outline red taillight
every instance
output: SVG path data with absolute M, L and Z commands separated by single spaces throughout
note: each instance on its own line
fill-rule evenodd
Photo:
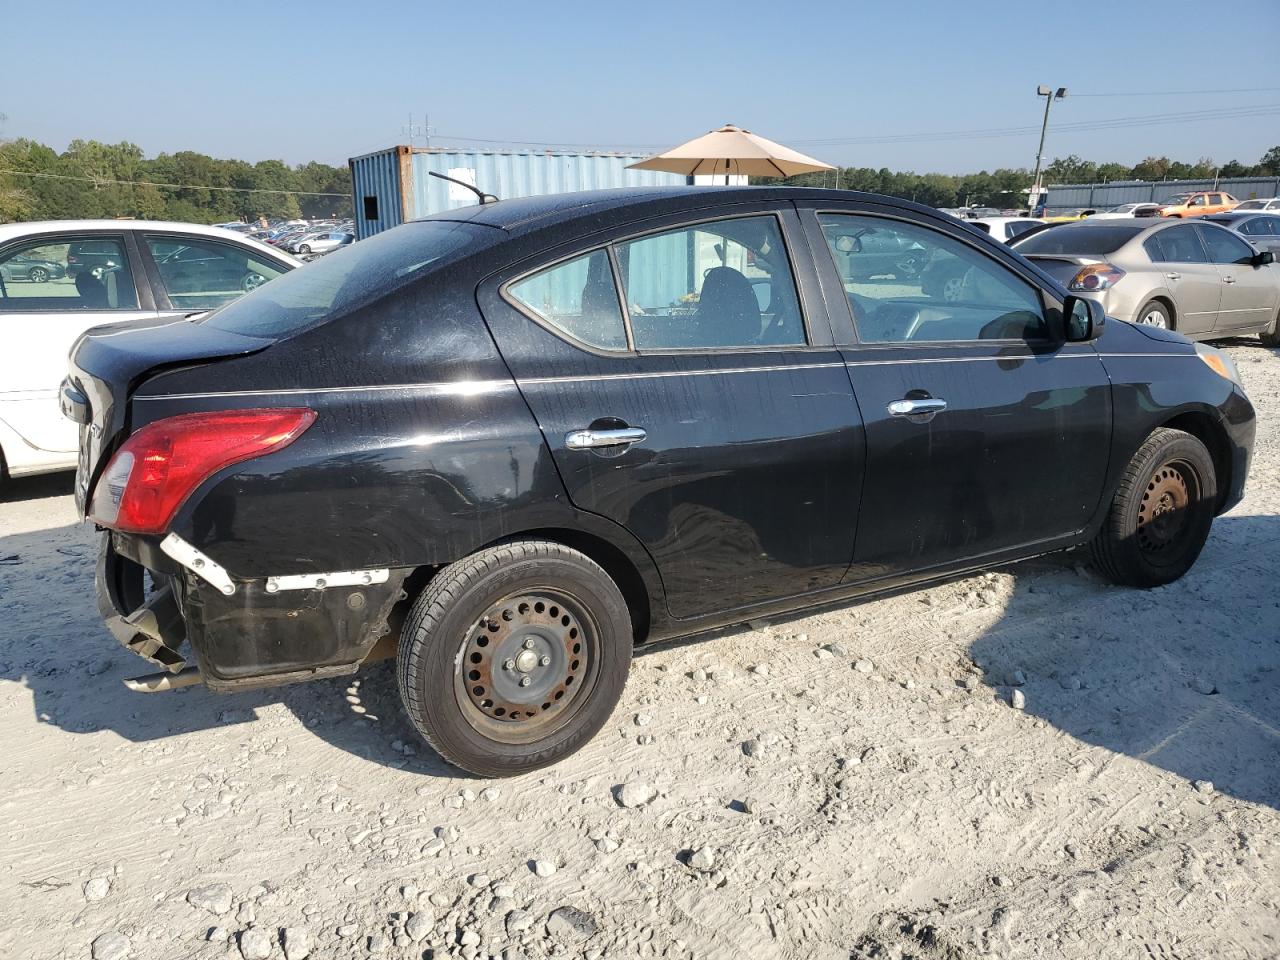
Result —
M 304 408 L 269 408 L 219 411 L 181 415 L 150 423 L 133 434 L 112 458 L 97 485 L 89 511 L 90 518 L 99 525 L 123 532 L 158 534 L 165 531 L 179 507 L 201 482 L 227 466 L 285 448 L 315 421 L 315 411 Z

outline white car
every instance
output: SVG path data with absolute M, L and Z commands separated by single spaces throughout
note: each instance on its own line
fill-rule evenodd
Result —
M 986 217 L 963 221 L 989 234 L 995 239 L 1007 243 L 1020 234 L 1044 223 L 1043 220 L 1027 217 Z
M 4 349 L 0 354 L 0 479 L 74 468 L 79 440 L 75 424 L 60 413 L 58 390 L 67 372 L 67 355 L 78 337 L 89 328 L 112 322 L 173 317 L 178 320 L 219 307 L 298 265 L 295 260 L 269 246 L 227 230 L 195 224 L 112 220 L 70 220 L 0 225 L 0 327 L 4 332 Z M 4 269 L 6 264 L 28 265 L 33 262 L 56 265 L 42 272 L 39 282 L 30 278 L 31 270 Z
M 1160 204 L 1145 202 L 1121 204 L 1092 215 L 1087 219 L 1094 220 L 1121 219 L 1130 219 L 1142 217 L 1159 217 Z
M 340 247 L 354 241 L 354 235 L 348 233 L 336 231 L 324 231 L 305 235 L 289 244 L 289 250 L 303 256 L 328 253 Z
M 1242 201 L 1234 208 L 1232 212 L 1266 211 L 1280 211 L 1280 198 L 1255 198 Z

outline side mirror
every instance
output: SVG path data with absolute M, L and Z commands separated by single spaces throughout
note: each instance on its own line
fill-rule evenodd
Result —
M 1274 263 L 1275 259 L 1275 253 L 1269 250 L 1256 253 L 1252 258 L 1252 262 L 1253 266 L 1258 267 Z
M 1065 338 L 1067 342 L 1089 342 L 1094 340 L 1101 334 L 1105 321 L 1105 312 L 1101 302 L 1069 295 L 1064 302 L 1063 310 Z

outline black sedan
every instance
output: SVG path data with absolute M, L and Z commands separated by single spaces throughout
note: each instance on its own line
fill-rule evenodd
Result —
M 723 187 L 610 191 L 504 201 L 449 212 L 388 231 L 292 273 L 199 320 L 103 328 L 78 341 L 62 396 L 64 413 L 82 423 L 77 502 L 103 533 L 99 600 L 112 633 L 165 671 L 132 684 L 150 690 L 198 682 L 225 691 L 345 674 L 394 649 L 404 705 L 417 730 L 450 762 L 485 775 L 510 775 L 554 763 L 594 737 L 620 697 L 634 646 L 818 604 L 867 596 L 1086 543 L 1100 572 L 1119 584 L 1150 588 L 1180 578 L 1195 562 L 1215 517 L 1239 502 L 1248 470 L 1255 415 L 1228 357 L 1174 333 L 1105 319 L 1098 304 L 1075 297 L 1010 249 L 924 206 L 872 195 L 797 189 Z M 889 248 L 964 262 L 966 282 L 948 298 L 929 291 L 921 274 L 859 265 Z

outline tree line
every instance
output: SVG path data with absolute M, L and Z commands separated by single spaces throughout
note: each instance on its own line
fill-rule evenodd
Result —
M 974 205 L 1001 208 L 1021 208 L 1027 204 L 1026 190 L 1032 185 L 1033 171 L 1023 168 L 1005 168 L 962 175 L 892 171 L 886 168 L 842 167 L 838 172 L 839 188 L 864 191 L 908 199 L 933 207 L 956 207 Z M 1055 159 L 1043 170 L 1043 184 L 1095 183 L 1128 180 L 1150 181 L 1258 176 L 1280 176 L 1280 144 L 1268 150 L 1256 164 L 1248 165 L 1235 160 L 1219 165 L 1209 158 L 1202 158 L 1192 163 L 1171 160 L 1166 157 L 1149 157 L 1132 166 L 1116 163 L 1096 163 L 1074 155 Z M 790 186 L 837 186 L 837 172 L 802 174 L 782 181 Z
M 251 164 L 242 160 L 214 158 L 194 151 L 167 152 L 150 159 L 133 143 L 106 144 L 91 140 L 73 140 L 62 153 L 35 141 L 19 139 L 0 142 L 0 221 L 129 217 L 207 223 L 264 218 L 322 218 L 352 216 L 348 169 L 314 162 L 291 167 L 278 160 L 266 160 Z M 1005 168 L 962 175 L 892 171 L 887 168 L 843 167 L 837 172 L 798 175 L 783 182 L 803 186 L 836 186 L 904 198 L 937 207 L 979 206 L 1021 208 L 1033 176 L 1026 168 Z M 1218 165 L 1206 157 L 1191 163 L 1150 156 L 1134 166 L 1088 161 L 1074 155 L 1053 160 L 1044 170 L 1045 184 L 1280 175 L 1280 144 L 1267 151 L 1257 164 L 1247 165 L 1234 160 Z
M 291 167 L 276 159 L 251 163 L 233 159 L 218 159 L 193 151 L 166 152 L 148 160 L 139 146 L 126 142 L 111 144 L 76 139 L 62 153 L 32 140 L 17 139 L 0 142 L 0 222 L 15 221 L 128 217 L 201 223 L 255 220 L 259 218 L 326 218 L 352 215 L 348 168 L 313 162 Z

